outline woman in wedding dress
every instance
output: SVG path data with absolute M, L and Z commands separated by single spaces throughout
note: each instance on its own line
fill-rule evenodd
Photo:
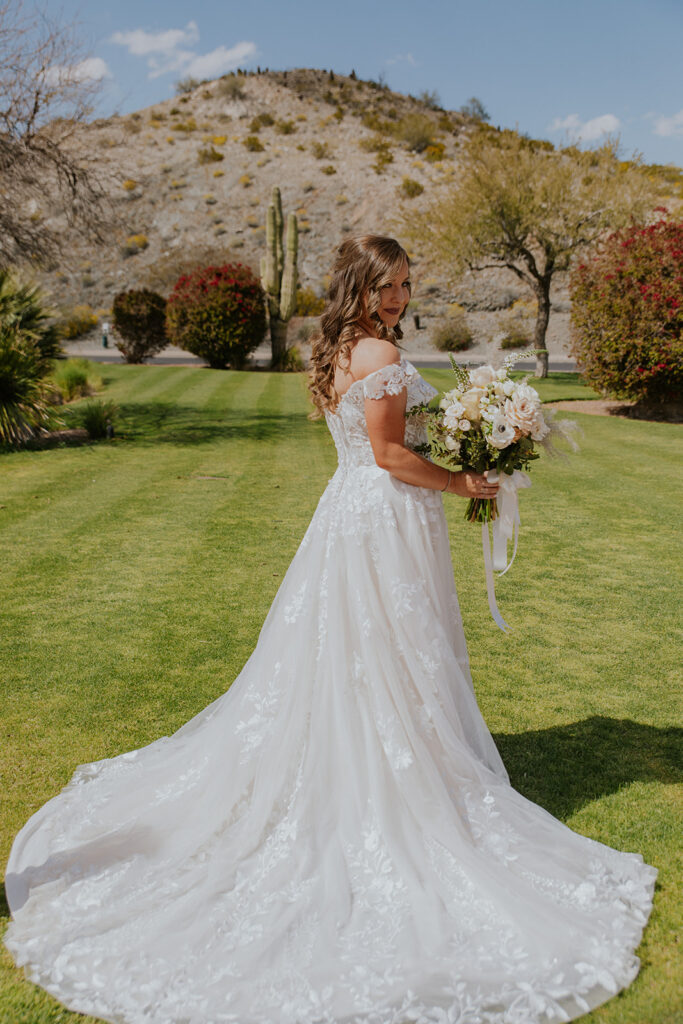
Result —
M 395 347 L 410 292 L 407 254 L 393 240 L 365 235 L 341 245 L 312 361 L 311 392 L 332 433 L 340 461 L 269 611 L 255 650 L 227 692 L 175 733 L 136 751 L 79 767 L 65 789 L 34 814 L 14 841 L 5 879 L 12 917 L 4 942 L 31 979 L 71 1008 L 117 1024 L 546 1024 L 579 1017 L 633 981 L 640 963 L 634 953 L 649 913 L 656 873 L 638 854 L 618 852 L 575 833 L 514 790 L 475 701 L 451 564 L 442 493 L 492 496 L 497 486 L 477 474 L 448 472 L 412 451 L 424 429 L 404 411 L 436 394 Z

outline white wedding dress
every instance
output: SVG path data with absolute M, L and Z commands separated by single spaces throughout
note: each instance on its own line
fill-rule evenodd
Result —
M 327 419 L 340 460 L 263 625 L 256 649 L 228 691 L 174 734 L 137 751 L 79 767 L 65 789 L 35 814 L 16 838 L 7 869 L 6 885 L 12 916 L 5 943 L 30 977 L 68 1007 L 119 1024 L 546 1024 L 578 1017 L 632 982 L 640 964 L 634 953 L 650 910 L 656 872 L 636 854 L 621 853 L 577 834 L 512 789 L 504 767 L 476 704 L 454 584 L 442 495 L 403 483 L 375 464 L 365 424 L 364 402 L 406 388 L 409 408 L 436 393 L 404 359 L 354 383 Z M 405 443 L 419 442 L 423 427 L 409 419 Z

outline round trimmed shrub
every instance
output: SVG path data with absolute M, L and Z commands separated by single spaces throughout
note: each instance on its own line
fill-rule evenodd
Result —
M 262 286 L 249 267 L 238 263 L 195 269 L 179 278 L 168 301 L 166 320 L 168 337 L 174 344 L 206 360 L 212 368 L 242 368 L 248 356 L 263 340 L 266 328 L 265 295 Z
M 683 404 L 683 223 L 662 220 L 648 227 L 634 226 L 611 235 L 588 261 L 578 265 L 572 273 L 570 284 L 572 303 L 572 351 L 587 381 L 603 393 L 630 400 L 647 409 Z
M 112 309 L 113 327 L 119 337 L 115 344 L 128 363 L 138 364 L 160 351 L 168 344 L 165 324 L 166 298 L 148 289 L 140 289 L 118 293 L 114 299 Z

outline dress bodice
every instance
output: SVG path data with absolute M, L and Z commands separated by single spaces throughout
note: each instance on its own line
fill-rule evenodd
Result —
M 326 420 L 337 449 L 340 469 L 351 469 L 357 466 L 376 465 L 368 433 L 365 415 L 365 399 L 379 399 L 388 394 L 397 395 L 405 388 L 407 392 L 407 409 L 429 401 L 437 394 L 437 390 L 424 380 L 409 361 L 402 359 L 399 363 L 393 363 L 379 369 L 352 383 L 340 400 L 335 411 L 326 411 Z M 406 419 L 404 442 L 408 447 L 414 447 L 426 440 L 426 431 L 418 416 Z

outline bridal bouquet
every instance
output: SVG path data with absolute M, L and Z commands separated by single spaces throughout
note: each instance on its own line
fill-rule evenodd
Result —
M 537 444 L 551 453 L 557 453 L 552 441 L 553 436 L 562 436 L 576 450 L 571 433 L 577 427 L 571 420 L 554 421 L 551 413 L 544 413 L 539 395 L 526 378 L 518 380 L 511 379 L 510 370 L 520 355 L 515 353 L 507 357 L 499 369 L 486 365 L 468 369 L 457 364 L 451 355 L 451 364 L 456 377 L 455 387 L 442 395 L 437 412 L 424 405 L 411 410 L 410 415 L 418 415 L 427 430 L 428 442 L 417 449 L 445 468 L 471 470 L 482 474 L 488 470 L 488 479 L 499 482 L 499 492 L 495 499 L 470 498 L 464 515 L 469 522 L 481 522 L 490 606 L 494 618 L 502 628 L 506 628 L 495 604 L 491 567 L 503 573 L 509 569 L 516 554 L 519 519 L 517 491 L 532 484 L 524 471 L 539 455 Z M 488 524 L 493 521 L 493 559 L 488 544 Z M 512 558 L 507 562 L 507 543 L 514 535 L 515 543 Z

